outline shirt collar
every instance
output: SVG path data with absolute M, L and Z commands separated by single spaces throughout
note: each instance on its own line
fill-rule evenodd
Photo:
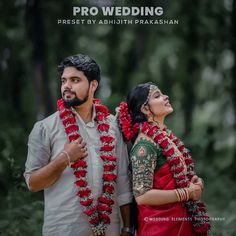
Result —
M 79 120 L 84 126 L 93 127 L 95 126 L 95 121 L 96 115 L 95 106 L 93 103 L 92 110 L 92 120 L 90 122 L 86 123 L 83 121 L 83 120 L 73 107 L 71 107 L 73 113 L 77 116 Z

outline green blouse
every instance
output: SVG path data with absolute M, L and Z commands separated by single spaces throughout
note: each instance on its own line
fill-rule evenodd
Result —
M 131 150 L 130 156 L 132 168 L 132 172 L 133 192 L 134 196 L 137 197 L 152 189 L 153 187 L 153 180 L 155 171 L 157 171 L 166 161 L 166 157 L 162 155 L 162 151 L 158 149 L 155 143 L 151 140 L 150 140 L 143 137 L 137 140 Z

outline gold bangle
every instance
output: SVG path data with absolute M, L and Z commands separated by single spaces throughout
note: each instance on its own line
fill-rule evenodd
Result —
M 65 155 L 67 157 L 68 161 L 68 166 L 71 166 L 71 162 L 70 157 L 67 151 L 63 150 L 61 153 Z
M 187 188 L 184 188 L 184 189 L 186 193 L 186 201 L 190 200 L 189 199 L 189 192 Z
M 178 189 L 175 189 L 175 191 L 177 198 L 178 202 L 180 202 L 180 197 Z
M 181 202 L 183 202 L 185 198 L 185 193 L 183 189 L 182 188 L 180 189 L 181 195 Z
M 183 188 L 184 196 L 183 202 L 184 201 L 188 200 L 187 199 L 187 193 L 185 189 L 186 188 Z
M 186 201 L 187 201 L 188 197 L 188 195 L 185 188 L 183 188 L 179 189 L 179 190 L 181 194 L 181 202 Z

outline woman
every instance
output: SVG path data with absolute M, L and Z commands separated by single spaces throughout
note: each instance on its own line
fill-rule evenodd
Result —
M 138 225 L 137 236 L 184 236 L 207 235 L 210 229 L 209 218 L 207 215 L 204 203 L 200 201 L 203 189 L 203 181 L 195 174 L 193 162 L 188 151 L 180 140 L 165 126 L 164 121 L 166 116 L 172 113 L 173 109 L 169 101 L 169 97 L 163 94 L 155 84 L 149 82 L 135 87 L 129 94 L 127 98 L 127 103 L 122 102 L 119 108 L 118 119 L 124 136 L 127 141 L 132 141 L 134 144 L 131 150 L 131 158 L 133 181 L 133 191 L 138 207 Z

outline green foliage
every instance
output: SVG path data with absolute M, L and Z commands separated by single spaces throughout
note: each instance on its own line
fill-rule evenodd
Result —
M 19 235 L 17 236 L 31 235 L 40 236 L 42 231 L 43 215 L 43 201 L 36 199 L 25 189 L 18 189 L 13 186 L 9 192 L 6 198 L 2 202 L 5 209 L 4 211 L 1 211 L 0 218 L 1 218 L 0 227 L 0 234 L 8 236 Z

